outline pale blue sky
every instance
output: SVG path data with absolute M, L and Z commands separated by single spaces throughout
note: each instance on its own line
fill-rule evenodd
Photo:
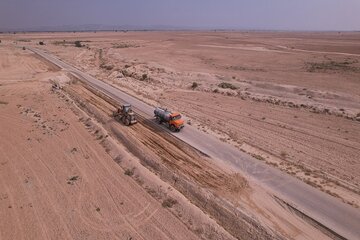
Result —
M 179 27 L 210 28 L 225 28 L 283 30 L 360 30 L 360 0 L 101 0 L 21 0 L 0 0 L 0 29 L 19 28 L 29 28 L 45 26 L 52 26 L 98 24 L 119 26 L 124 25 L 145 26 L 161 25 Z

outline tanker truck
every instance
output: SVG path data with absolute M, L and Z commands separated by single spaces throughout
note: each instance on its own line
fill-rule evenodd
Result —
M 154 113 L 156 120 L 159 124 L 163 124 L 163 123 L 173 132 L 179 132 L 184 126 L 184 121 L 182 118 L 180 113 L 168 111 L 167 109 L 159 108 L 159 107 L 154 110 Z

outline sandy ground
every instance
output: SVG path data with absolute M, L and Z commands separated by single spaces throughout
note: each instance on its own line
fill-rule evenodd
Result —
M 88 33 L 27 34 L 16 36 L 6 36 L 4 42 L 20 45 L 36 45 L 40 40 L 46 42 L 43 48 L 93 75 L 118 87 L 156 106 L 161 105 L 181 112 L 191 119 L 193 124 L 204 130 L 270 164 L 298 177 L 304 181 L 356 207 L 360 205 L 359 201 L 360 167 L 359 161 L 360 149 L 360 91 L 359 82 L 360 70 L 359 33 L 268 33 L 246 32 L 135 32 L 103 33 Z M 80 40 L 84 46 L 80 48 L 74 47 L 74 40 Z M 230 88 L 221 87 L 220 83 L 226 83 Z
M 132 178 L 125 174 L 123 169 L 116 163 L 100 144 L 98 139 L 89 132 L 71 109 L 72 105 L 70 101 L 60 100 L 56 94 L 51 93 L 51 80 L 57 79 L 61 74 L 38 60 L 33 54 L 25 53 L 20 49 L 0 47 L 0 57 L 0 112 L 0 235 L 0 239 L 185 239 L 198 239 L 197 235 L 153 197 Z
M 216 136 L 223 141 L 228 142 L 258 159 L 291 174 L 355 207 L 359 206 L 360 167 L 358 158 L 360 154 L 359 115 L 360 104 L 359 75 L 359 33 L 267 33 L 205 32 L 201 33 L 173 32 L 103 33 L 92 33 L 18 34 L 1 36 L 2 45 L 19 47 L 28 45 L 37 46 L 151 104 L 165 106 L 183 113 L 190 119 L 188 123 Z M 58 102 L 59 96 L 48 94 L 50 77 L 60 81 L 68 78 L 43 64 L 19 49 L 14 52 L 3 49 L 1 56 L 1 108 L 9 112 L 2 117 L 7 124 L 17 124 L 13 119 L 21 119 L 15 130 L 0 128 L 7 133 L 16 131 L 12 141 L 27 145 L 19 152 L 24 156 L 29 155 L 37 165 L 45 166 L 39 159 L 49 159 L 51 166 L 58 167 L 60 163 L 56 161 L 59 157 L 70 162 L 67 170 L 59 168 L 61 173 L 52 173 L 52 178 L 45 175 L 45 169 L 41 174 L 66 188 L 70 187 L 69 196 L 61 195 L 68 205 L 91 219 L 95 218 L 108 234 L 118 234 L 114 229 L 121 219 L 127 219 L 127 211 L 118 220 L 109 214 L 99 220 L 98 214 L 103 213 L 103 209 L 122 209 L 118 202 L 98 206 L 101 198 L 109 202 L 106 187 L 86 175 L 93 176 L 94 170 L 102 180 L 108 173 L 114 180 L 104 180 L 113 189 L 113 181 L 126 181 L 121 185 L 133 184 L 131 193 L 153 203 L 160 215 L 169 214 L 170 227 L 183 226 L 173 231 L 193 237 L 197 234 L 206 239 L 210 239 L 203 229 L 192 225 L 192 217 L 180 217 L 175 207 L 171 209 L 172 215 L 162 207 L 157 194 L 144 188 L 138 179 L 124 176 L 124 166 L 120 167 L 105 153 L 111 151 L 98 144 L 105 135 L 89 133 L 88 122 L 78 116 L 74 116 L 68 107 L 62 123 L 57 116 L 62 112 L 49 104 L 52 100 L 54 105 L 66 108 L 68 102 Z M 287 209 L 258 186 L 236 175 L 227 178 L 227 170 L 213 166 L 201 156 L 188 154 L 189 149 L 178 150 L 176 156 L 169 150 L 180 145 L 164 136 L 154 136 L 146 125 L 139 124 L 130 129 L 123 128 L 108 118 L 113 106 L 104 103 L 79 84 L 74 84 L 65 90 L 90 114 L 99 111 L 97 117 L 108 133 L 118 139 L 137 160 L 147 167 L 173 186 L 188 199 L 212 217 L 222 215 L 211 210 L 182 187 L 200 186 L 204 194 L 230 203 L 229 208 L 238 207 L 240 216 L 250 216 L 260 227 L 256 230 L 240 221 L 239 225 L 233 225 L 233 221 L 216 221 L 235 237 L 238 233 L 262 237 L 275 233 L 285 237 L 298 239 L 327 238 L 323 234 Z M 83 222 L 78 222 L 80 234 L 89 232 L 98 238 L 113 237 L 119 235 L 104 235 L 99 226 L 84 229 Z M 86 192 L 91 200 L 81 211 L 75 207 L 85 201 L 73 200 L 78 191 Z M 33 167 L 31 176 L 38 181 L 37 190 L 44 195 L 46 183 Z M 56 213 L 64 211 L 65 224 L 76 217 L 60 206 L 65 203 L 58 201 L 55 206 Z M 26 185 L 18 180 L 14 193 L 24 192 L 20 199 L 34 197 L 26 191 Z M 144 229 L 159 228 L 157 224 L 145 217 Z M 6 146 L 19 154 L 9 141 L 2 138 L 1 147 Z M 54 196 L 46 194 L 46 198 L 59 199 L 59 189 L 51 191 Z M 12 177 L 27 174 L 17 170 L 21 162 L 10 171 L 18 171 Z M 173 173 L 176 179 L 180 176 L 187 185 L 177 185 Z M 219 86 L 221 82 L 230 83 L 234 90 Z M 81 40 L 84 47 L 78 48 L 74 46 L 74 40 Z M 38 229 L 49 224 L 38 220 L 40 224 L 32 224 Z M 38 144 L 35 152 L 31 155 L 30 144 Z M 6 203 L 7 207 L 6 211 L 15 210 L 13 204 Z M 65 126 L 45 125 L 56 121 Z M 123 196 L 121 189 L 116 189 L 119 199 Z M 10 194 L 6 193 L 1 199 L 8 201 Z M 131 234 L 139 234 L 139 224 Z M 93 165 L 89 164 L 90 155 L 95 158 Z M 22 228 L 26 229 L 31 224 L 25 221 Z M 21 69 L 12 67 L 16 63 L 21 63 Z M 132 209 L 137 209 L 146 203 L 141 202 Z M 22 219 L 30 219 L 38 210 Z M 33 136 L 24 134 L 31 128 Z M 44 149 L 42 142 L 53 147 Z M 109 160 L 100 167 L 97 162 L 103 163 L 105 158 Z M 39 46 L 38 41 L 44 41 L 46 46 Z M 29 161 L 25 156 L 22 161 L 29 165 Z M 139 151 L 138 146 L 144 146 L 145 151 Z M 132 145 L 125 141 L 127 137 L 131 139 Z M 152 156 L 150 163 L 144 156 Z M 69 180 L 78 175 L 76 182 Z M 123 228 L 116 229 L 123 235 Z M 106 166 L 107 170 L 95 170 Z M 205 218 L 200 219 L 210 225 Z M 229 236 L 225 231 L 221 236 Z

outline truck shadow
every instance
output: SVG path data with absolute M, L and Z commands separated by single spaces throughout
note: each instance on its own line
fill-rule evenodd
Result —
M 155 118 L 146 118 L 139 116 L 137 116 L 138 123 L 142 124 L 143 125 L 149 129 L 157 133 L 161 133 L 168 134 L 172 133 L 167 127 L 165 124 L 159 124 L 156 120 Z

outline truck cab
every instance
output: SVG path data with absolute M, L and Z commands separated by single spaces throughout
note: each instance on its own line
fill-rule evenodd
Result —
M 170 119 L 169 123 L 170 127 L 172 124 L 175 128 L 175 130 L 174 130 L 170 128 L 170 130 L 175 131 L 180 131 L 184 126 L 184 120 L 182 118 L 181 114 L 176 112 L 177 113 L 173 113 L 170 115 Z

